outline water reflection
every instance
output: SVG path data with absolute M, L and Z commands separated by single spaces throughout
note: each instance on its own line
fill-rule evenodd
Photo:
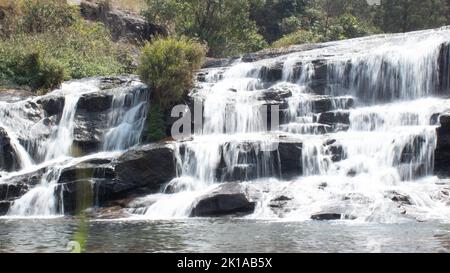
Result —
M 235 252 L 399 252 L 450 252 L 450 225 L 435 223 L 379 224 L 352 224 L 336 222 L 273 222 L 230 219 L 194 219 L 182 221 L 89 221 L 84 228 L 86 243 L 83 248 L 87 252 Z M 0 252 L 68 252 L 67 244 L 79 235 L 83 219 L 63 218 L 47 220 L 0 219 Z

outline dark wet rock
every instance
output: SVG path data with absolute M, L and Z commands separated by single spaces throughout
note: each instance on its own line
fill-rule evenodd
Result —
M 450 90 L 450 43 L 443 43 L 441 46 L 438 60 L 439 68 L 439 92 L 443 94 L 449 94 Z
M 275 82 L 281 80 L 283 75 L 283 63 L 279 63 L 269 66 L 265 66 L 261 68 L 259 76 L 263 81 L 268 82 Z
M 338 213 L 319 213 L 317 214 L 313 214 L 311 217 L 312 220 L 321 221 L 344 220 L 352 220 L 356 219 L 356 217 L 349 215 L 342 214 Z
M 440 116 L 439 120 L 440 126 L 437 130 L 437 145 L 435 153 L 435 166 L 434 170 L 435 174 L 441 177 L 450 177 L 450 114 L 445 114 Z
M 402 149 L 400 159 L 400 163 L 411 163 L 419 157 L 422 152 L 423 146 L 423 145 L 426 141 L 424 137 L 419 135 L 420 136 L 414 136 L 413 140 L 412 141 L 407 143 L 405 147 Z
M 288 197 L 283 195 L 280 196 L 275 198 L 271 201 L 273 201 L 277 202 L 282 201 L 289 201 L 293 199 L 293 198 Z
M 286 103 L 285 99 L 288 98 L 292 97 L 292 92 L 287 89 L 283 89 L 271 88 L 262 92 L 259 98 L 260 100 L 264 100 L 268 102 L 273 102 Z
M 289 202 L 290 201 L 294 199 L 283 195 L 270 200 L 269 207 L 276 213 L 281 213 L 284 211 L 279 211 L 285 209 Z
M 49 95 L 44 97 L 43 97 L 38 100 L 37 103 L 41 105 L 47 116 L 61 115 L 63 111 L 65 103 L 65 98 L 62 96 Z
M 319 97 L 321 98 L 313 99 L 312 102 L 312 111 L 315 113 L 320 113 L 329 112 L 337 109 L 341 109 L 346 110 L 352 108 L 354 105 L 354 99 L 350 97 Z M 339 123 L 343 123 L 345 122 L 341 122 Z
M 1 126 L 0 128 L 0 170 L 10 172 L 18 170 L 20 167 L 20 163 L 16 152 L 14 148 L 11 143 L 11 140 L 6 131 Z
M 3 183 L 1 184 L 0 185 L 0 201 L 4 201 L 13 200 L 21 196 L 27 192 L 28 190 L 28 186 L 22 183 L 15 184 Z
M 346 125 L 350 124 L 350 112 L 346 111 L 330 111 L 332 112 L 327 112 L 319 114 L 318 123 L 330 125 L 342 124 L 346 124 Z
M 391 191 L 391 192 L 386 193 L 386 197 L 393 201 L 398 203 L 401 205 L 412 205 L 412 203 L 409 196 L 401 194 L 395 191 Z
M 280 160 L 281 174 L 282 178 L 288 179 L 302 175 L 302 144 L 293 142 L 281 142 L 278 147 L 278 151 Z
M 6 215 L 8 212 L 11 205 L 12 205 L 11 202 L 5 201 L 0 201 L 0 216 Z
M 172 144 L 158 143 L 141 146 L 135 149 L 130 150 L 118 158 L 115 168 L 116 173 L 121 185 L 118 185 L 118 189 L 122 188 L 123 192 L 128 189 L 141 188 L 148 192 L 157 192 L 161 187 L 163 185 L 176 177 L 176 169 Z
M 84 95 L 80 98 L 78 103 L 77 106 L 77 111 L 82 110 L 84 110 L 88 112 L 101 112 L 107 110 L 111 108 L 113 99 L 113 95 L 111 94 L 105 93 L 101 93 L 99 94 L 95 93 L 93 94 L 88 94 Z
M 111 163 L 111 161 L 107 160 L 102 161 L 100 160 L 89 161 L 83 162 L 77 165 L 66 168 L 62 171 L 58 183 L 65 183 L 73 181 L 81 180 L 86 179 L 113 179 L 116 177 L 114 169 Z
M 83 155 L 91 153 L 99 150 L 101 144 L 104 138 L 104 135 L 107 129 L 108 119 L 108 113 L 104 112 L 88 112 L 83 109 L 81 109 L 76 112 L 75 119 L 73 145 L 72 149 L 76 155 Z
M 240 184 L 236 183 L 224 183 L 219 188 L 204 196 L 199 198 L 199 201 L 194 206 L 191 212 L 191 217 L 215 217 L 231 215 L 244 215 L 251 214 L 255 208 L 255 202 L 250 201 L 249 195 L 246 188 Z

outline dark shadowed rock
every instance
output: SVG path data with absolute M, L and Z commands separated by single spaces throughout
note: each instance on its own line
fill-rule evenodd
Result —
M 0 201 L 11 200 L 13 200 L 21 196 L 28 191 L 28 186 L 22 183 L 15 184 L 3 183 L 1 184 L 0 185 Z
M 386 198 L 387 198 L 402 205 L 412 205 L 412 203 L 409 196 L 402 194 L 399 193 L 395 191 L 391 191 L 386 193 Z
M 101 112 L 110 109 L 112 104 L 113 98 L 113 94 L 103 93 L 98 94 L 96 93 L 94 94 L 88 94 L 84 95 L 80 98 L 78 103 L 77 106 L 77 110 L 84 110 L 88 112 Z
M 312 111 L 315 113 L 322 113 L 332 111 L 337 109 L 341 109 L 346 110 L 352 108 L 354 105 L 354 99 L 351 97 L 329 97 L 325 96 L 327 97 L 321 97 L 312 100 Z
M 340 124 L 344 124 L 346 125 L 350 124 L 350 112 L 346 111 L 330 111 L 332 112 L 327 112 L 319 114 L 318 122 L 322 124 L 333 125 Z
M 342 220 L 352 220 L 356 219 L 356 217 L 349 215 L 342 214 L 338 213 L 319 213 L 311 216 L 312 221 L 313 220 L 320 221 Z
M 443 43 L 440 49 L 440 53 L 438 58 L 439 70 L 439 92 L 443 94 L 447 94 L 448 95 L 450 91 L 450 43 Z
M 298 176 L 302 175 L 302 143 L 288 142 L 281 142 L 278 147 L 279 156 L 280 160 L 281 174 L 284 179 L 289 179 Z
M 7 214 L 9 209 L 11 205 L 11 202 L 5 201 L 0 201 L 0 216 L 6 215 Z
M 41 105 L 47 116 L 61 115 L 63 111 L 65 103 L 65 98 L 62 96 L 49 95 L 41 98 L 36 102 Z
M 439 119 L 440 126 L 437 130 L 437 147 L 435 153 L 435 167 L 434 172 L 441 177 L 450 177 L 450 114 L 442 114 Z
M 6 131 L 1 127 L 0 128 L 0 170 L 6 171 L 9 172 L 18 170 L 20 167 L 20 163 L 17 156 L 16 152 L 10 141 L 12 141 L 11 140 Z
M 214 217 L 232 215 L 244 215 L 251 214 L 255 208 L 255 202 L 250 201 L 246 187 L 243 186 L 237 183 L 226 183 L 219 186 L 219 188 L 204 196 L 199 198 L 200 199 L 195 205 L 191 213 L 191 217 Z
M 134 188 L 142 187 L 146 189 L 150 192 L 154 192 L 159 190 L 161 186 L 176 177 L 176 168 L 173 153 L 173 148 L 171 144 L 161 143 L 156 144 L 151 144 L 130 150 L 121 156 L 117 161 L 115 169 L 118 179 L 124 183 L 124 189 L 129 187 Z

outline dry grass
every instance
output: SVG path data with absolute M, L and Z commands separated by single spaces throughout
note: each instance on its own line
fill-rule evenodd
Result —
M 146 6 L 145 0 L 108 0 L 108 1 L 113 8 L 118 9 L 125 10 L 136 14 L 140 14 L 142 10 L 144 10 Z

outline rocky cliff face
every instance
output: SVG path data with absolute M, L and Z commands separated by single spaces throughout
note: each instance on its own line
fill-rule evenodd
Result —
M 151 39 L 157 35 L 165 35 L 165 30 L 161 27 L 153 24 L 149 24 L 143 17 L 120 10 L 110 10 L 106 5 L 99 3 L 87 1 L 81 1 L 80 6 L 81 14 L 85 19 L 103 22 L 110 30 L 114 40 L 124 40 L 129 42 L 138 44 Z

